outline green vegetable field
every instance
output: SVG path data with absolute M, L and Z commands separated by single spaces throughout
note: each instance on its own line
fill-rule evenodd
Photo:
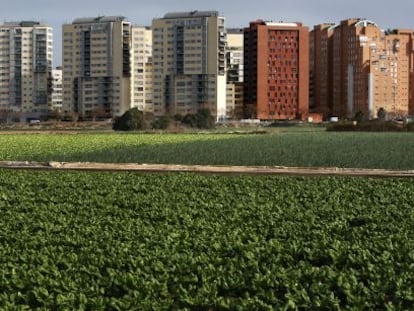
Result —
M 0 170 L 0 310 L 302 310 L 414 310 L 414 179 L 403 179 L 264 177 L 221 177 L 180 174 L 153 175 L 120 173 L 44 172 Z
M 262 166 L 338 167 L 359 168 L 414 169 L 414 137 L 412 133 L 345 133 L 323 132 L 304 132 L 293 131 L 259 135 L 201 134 L 66 134 L 0 135 L 0 160 L 45 161 L 73 161 L 175 164 L 247 165 Z

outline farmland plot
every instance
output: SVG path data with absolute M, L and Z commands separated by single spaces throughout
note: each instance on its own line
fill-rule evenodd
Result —
M 410 310 L 414 305 L 414 239 L 413 180 L 352 178 L 232 177 L 201 176 L 189 174 L 144 175 L 124 173 L 34 172 L 0 170 L 0 309 L 8 310 L 23 309 L 132 310 L 217 310 L 328 309 L 379 310 L 391 309 Z
M 412 133 L 372 133 L 288 132 L 282 133 L 259 135 L 200 134 L 74 134 L 0 135 L 0 160 L 41 161 L 70 161 L 175 164 L 274 166 L 317 167 L 375 168 L 409 170 L 414 169 L 414 141 Z

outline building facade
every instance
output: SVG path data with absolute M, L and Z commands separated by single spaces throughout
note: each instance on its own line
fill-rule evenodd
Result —
M 4 114 L 14 114 L 14 119 L 37 118 L 48 113 L 52 109 L 51 94 L 51 77 L 53 53 L 53 33 L 52 28 L 42 23 L 30 21 L 23 21 L 21 22 L 13 22 L 0 25 L 0 108 Z
M 56 67 L 58 68 L 52 70 L 52 93 L 51 97 L 52 103 L 52 112 L 59 113 L 59 115 L 62 111 L 63 99 L 63 86 L 62 71 L 62 67 Z
M 150 27 L 138 26 L 132 26 L 132 51 L 131 55 L 132 59 L 131 63 L 132 67 L 131 105 L 131 107 L 137 107 L 140 111 L 153 112 L 152 97 L 152 31 Z
M 131 107 L 131 24 L 121 16 L 109 16 L 107 17 L 85 18 L 75 19 L 72 24 L 63 24 L 63 81 L 64 87 L 63 110 L 67 113 L 74 112 L 84 119 L 92 118 L 98 115 L 108 117 L 121 115 Z
M 309 107 L 312 112 L 321 113 L 325 119 L 326 119 L 332 115 L 332 84 L 333 80 L 332 63 L 333 57 L 332 59 L 333 34 L 336 24 L 319 24 L 321 25 L 316 25 L 310 33 L 309 39 L 310 59 L 310 76 L 309 99 Z
M 241 118 L 243 114 L 243 89 L 244 69 L 243 71 L 244 63 L 244 42 L 243 29 L 227 29 L 226 65 L 227 80 L 226 101 L 226 118 Z
M 375 44 L 381 38 L 381 30 L 375 23 L 361 19 L 354 19 L 342 20 L 334 29 L 333 48 L 333 115 L 343 117 L 351 118 L 359 111 L 367 113 L 368 109 L 368 81 L 370 49 L 369 47 L 371 43 Z
M 191 11 L 193 12 L 169 13 L 162 18 L 154 19 L 152 23 L 153 37 L 153 106 L 155 115 L 174 114 L 185 115 L 189 113 L 195 113 L 200 109 L 208 109 L 218 120 L 224 118 L 226 113 L 226 89 L 225 56 L 226 34 L 224 17 L 219 16 L 217 11 Z
M 319 66 L 321 79 L 317 85 L 314 81 L 314 94 L 324 94 L 326 88 L 328 92 L 328 104 L 322 99 L 318 102 L 315 95 L 315 105 L 324 111 L 327 106 L 332 116 L 338 116 L 344 118 L 352 118 L 359 115 L 367 119 L 374 119 L 381 108 L 385 109 L 389 117 L 402 117 L 412 113 L 413 109 L 412 85 L 413 69 L 413 32 L 409 30 L 399 30 L 385 31 L 381 29 L 374 22 L 364 19 L 350 19 L 342 21 L 333 29 L 331 55 L 332 59 L 332 77 L 329 72 L 329 67 Z M 315 44 L 324 45 L 323 40 L 314 36 Z M 323 79 L 328 76 L 328 82 L 323 82 Z M 318 58 L 314 57 L 315 67 Z M 328 84 L 331 79 L 332 85 Z M 331 26 L 328 31 L 332 31 Z
M 308 28 L 299 23 L 276 23 L 259 20 L 250 23 L 250 27 L 244 29 L 244 108 L 245 116 L 249 118 L 257 118 L 263 120 L 286 120 L 306 118 L 309 111 L 309 33 Z

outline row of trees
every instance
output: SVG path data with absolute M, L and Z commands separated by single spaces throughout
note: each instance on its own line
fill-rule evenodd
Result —
M 214 117 L 213 117 L 208 109 L 199 109 L 196 114 L 188 114 L 184 116 L 179 115 L 155 117 L 146 115 L 141 111 L 136 108 L 132 108 L 124 113 L 123 115 L 114 119 L 113 125 L 113 129 L 119 131 L 130 131 L 150 129 L 167 129 L 174 124 L 177 125 L 177 124 L 192 128 L 206 129 L 210 129 L 214 127 L 215 123 Z
M 377 114 L 377 120 L 381 121 L 385 121 L 387 118 L 387 111 L 382 107 L 378 109 Z M 355 113 L 353 120 L 360 122 L 365 121 L 367 118 L 362 111 L 359 111 Z

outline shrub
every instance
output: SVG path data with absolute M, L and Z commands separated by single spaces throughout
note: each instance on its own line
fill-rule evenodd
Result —
M 355 114 L 355 115 L 353 119 L 355 121 L 360 122 L 364 121 L 365 117 L 363 112 L 361 111 L 357 111 Z
M 342 122 L 329 124 L 327 127 L 327 131 L 354 131 L 375 132 L 393 132 L 410 131 L 407 124 L 407 126 L 390 121 L 379 122 L 376 120 L 372 121 L 360 122 L 355 123 L 353 122 Z M 414 130 L 414 126 L 412 126 L 412 130 Z
M 414 132 L 414 122 L 410 122 L 409 124 L 408 122 L 406 126 L 407 130 L 407 131 L 412 132 Z
M 145 129 L 145 121 L 143 112 L 138 110 L 137 108 L 132 108 L 124 113 L 122 116 L 118 117 L 115 118 L 113 125 L 113 129 L 117 131 L 128 131 L 141 130 Z
M 185 115 L 182 121 L 182 123 L 190 127 L 194 128 L 205 129 L 209 129 L 214 128 L 214 118 L 211 114 L 209 109 L 199 109 L 196 114 L 189 114 Z
M 152 124 L 151 122 L 151 127 L 154 129 L 159 129 L 164 130 L 168 128 L 171 123 L 171 118 L 168 116 L 162 116 L 153 120 Z
M 174 118 L 174 121 L 181 122 L 183 121 L 183 116 L 180 114 L 175 114 L 173 118 Z
M 385 121 L 387 117 L 387 113 L 385 109 L 382 106 L 377 112 L 377 114 L 378 120 L 383 121 Z
M 352 123 L 348 122 L 341 122 L 337 123 L 331 123 L 326 126 L 327 131 L 354 131 L 354 126 Z

